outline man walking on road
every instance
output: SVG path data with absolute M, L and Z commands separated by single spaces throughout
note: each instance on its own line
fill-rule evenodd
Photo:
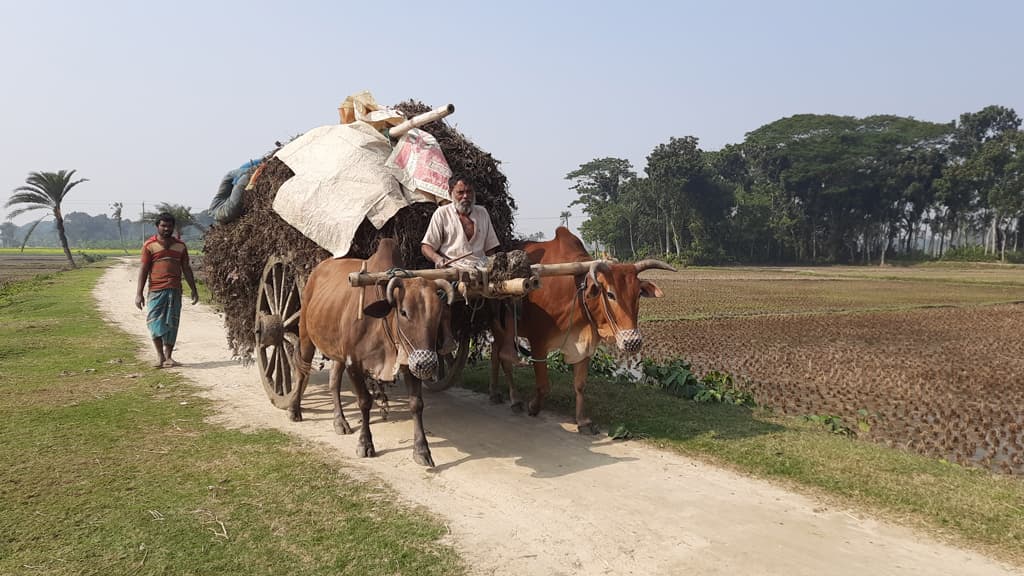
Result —
M 173 236 L 176 222 L 174 216 L 166 212 L 160 214 L 155 221 L 157 233 L 145 241 L 142 250 L 135 305 L 141 310 L 144 302 L 144 289 L 148 279 L 149 289 L 147 312 L 147 322 L 158 357 L 153 366 L 157 368 L 178 366 L 172 355 L 179 325 L 182 300 L 182 275 L 191 289 L 191 304 L 198 303 L 198 295 L 185 244 Z

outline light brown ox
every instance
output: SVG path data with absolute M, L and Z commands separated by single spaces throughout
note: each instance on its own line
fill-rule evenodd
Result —
M 419 278 L 392 278 L 384 290 L 377 286 L 354 288 L 349 285 L 347 274 L 360 271 L 363 259 L 329 259 L 320 263 L 310 275 L 303 292 L 294 380 L 299 388 L 289 412 L 292 420 L 302 420 L 301 399 L 308 381 L 311 361 L 316 350 L 332 360 L 329 389 L 334 408 L 334 429 L 340 434 L 349 434 L 353 431 L 343 414 L 340 397 L 342 374 L 346 369 L 355 392 L 362 420 L 357 448 L 358 457 L 371 457 L 376 455 L 369 424 L 373 399 L 366 380 L 393 381 L 400 366 L 409 388 L 409 405 L 414 424 L 414 460 L 421 465 L 434 466 L 422 423 L 423 402 L 421 380 L 433 378 L 438 366 L 436 343 L 448 341 L 450 332 L 450 304 L 454 295 L 451 284 L 443 280 L 432 281 Z M 402 265 L 396 243 L 391 239 L 382 239 L 376 253 L 367 261 L 367 272 L 382 272 Z M 359 292 L 364 291 L 365 313 L 359 318 Z M 438 296 L 440 288 L 447 296 L 447 304 Z
M 588 273 L 577 276 L 550 276 L 543 279 L 541 288 L 530 293 L 523 303 L 522 312 L 517 324 L 517 335 L 529 339 L 536 383 L 536 393 L 529 404 L 529 415 L 537 415 L 550 389 L 549 375 L 545 360 L 549 351 L 561 349 L 567 363 L 573 366 L 576 422 L 580 433 L 596 433 L 596 428 L 586 415 L 584 407 L 584 392 L 590 360 L 601 341 L 614 341 L 618 349 L 632 354 L 641 351 L 642 337 L 638 325 L 639 297 L 663 297 L 663 292 L 652 282 L 638 278 L 639 273 L 652 268 L 676 271 L 672 266 L 657 260 L 644 260 L 634 263 L 595 263 Z M 581 241 L 564 227 L 558 227 L 553 240 L 542 242 L 527 242 L 523 247 L 531 263 L 551 264 L 592 260 Z M 505 373 L 513 410 L 522 410 L 522 401 L 516 398 L 512 380 L 512 364 L 492 354 L 490 385 L 491 401 L 502 401 L 497 385 L 499 365 Z

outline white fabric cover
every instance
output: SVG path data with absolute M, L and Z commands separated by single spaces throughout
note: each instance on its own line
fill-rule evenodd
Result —
M 434 199 L 417 192 L 410 193 L 399 184 L 398 171 L 385 165 L 392 151 L 388 139 L 366 122 L 357 121 L 350 124 L 327 125 L 312 129 L 280 149 L 276 155 L 296 174 L 279 187 L 272 208 L 288 223 L 336 257 L 345 256 L 350 250 L 352 239 L 364 217 L 379 229 L 400 209 L 414 202 L 429 201 Z

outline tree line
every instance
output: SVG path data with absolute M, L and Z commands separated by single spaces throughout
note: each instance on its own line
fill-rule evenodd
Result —
M 192 228 L 201 235 L 214 219 L 205 211 L 194 215 L 189 207 L 167 203 L 158 203 L 153 212 L 143 212 L 141 222 L 135 223 L 122 217 L 123 203 L 116 202 L 111 205 L 111 218 L 106 215 L 92 216 L 81 212 L 63 213 L 63 202 L 72 189 L 89 180 L 84 178 L 74 180 L 75 170 L 61 170 L 56 172 L 31 172 L 23 185 L 15 188 L 5 205 L 9 209 L 8 221 L 0 224 L 0 247 L 24 247 L 36 232 L 36 245 L 61 246 L 70 266 L 76 266 L 70 250 L 71 245 L 82 248 L 110 248 L 119 247 L 127 251 L 126 241 L 134 247 L 147 237 L 147 230 L 152 233 L 152 223 L 158 213 L 167 212 L 176 217 L 176 237 L 189 238 L 184 232 Z M 20 215 L 33 212 L 43 212 L 42 216 L 34 222 L 19 227 L 9 220 Z
M 1011 108 L 992 105 L 945 124 L 892 115 L 864 117 L 806 114 L 781 119 L 748 133 L 743 142 L 714 151 L 701 150 L 696 136 L 674 137 L 651 150 L 641 176 L 627 159 L 608 157 L 591 160 L 566 175 L 578 196 L 569 206 L 580 206 L 586 217 L 579 229 L 583 239 L 620 258 L 639 258 L 655 254 L 690 263 L 885 263 L 886 257 L 940 257 L 954 250 L 973 250 L 993 257 L 1019 259 L 1024 237 L 1024 136 L 1019 115 Z

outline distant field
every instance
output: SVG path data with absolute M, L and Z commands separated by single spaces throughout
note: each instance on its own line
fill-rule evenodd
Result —
M 63 256 L 63 250 L 59 248 L 35 247 L 26 247 L 23 252 L 17 248 L 0 248 L 0 258 L 10 254 L 17 255 L 44 255 L 48 256 L 55 255 Z M 76 257 L 82 252 L 92 255 L 103 255 L 107 256 L 124 255 L 127 253 L 120 249 L 92 248 L 77 248 L 71 247 L 72 255 Z
M 69 268 L 64 254 L 54 255 L 31 253 L 20 254 L 6 250 L 0 251 L 0 287 L 10 282 L 31 278 L 38 275 L 50 273 Z
M 684 357 L 700 371 L 722 370 L 747 380 L 758 401 L 789 415 L 836 415 L 861 436 L 961 463 L 979 463 L 998 470 L 1024 473 L 1024 309 L 1024 266 L 944 266 L 905 268 L 772 268 L 702 269 L 652 275 L 667 297 L 642 301 L 646 354 L 653 358 Z
M 58 248 L 26 248 L 23 254 L 19 249 L 5 248 L 0 248 L 0 286 L 14 281 L 27 279 L 38 275 L 51 273 L 69 268 L 62 250 Z M 71 249 L 72 255 L 78 265 L 85 263 L 82 253 L 94 257 L 137 257 L 137 252 L 126 253 L 119 249 Z M 191 255 L 192 263 L 196 278 L 201 283 L 204 279 L 202 261 L 202 253 Z
M 921 269 L 860 267 L 794 268 L 685 269 L 676 274 L 661 272 L 644 276 L 655 280 L 667 295 L 663 299 L 644 299 L 641 311 L 642 320 L 699 319 L 749 315 L 827 313 L 864 310 L 897 310 L 916 307 L 969 305 L 1024 302 L 1024 266 L 1003 269 L 930 267 Z

